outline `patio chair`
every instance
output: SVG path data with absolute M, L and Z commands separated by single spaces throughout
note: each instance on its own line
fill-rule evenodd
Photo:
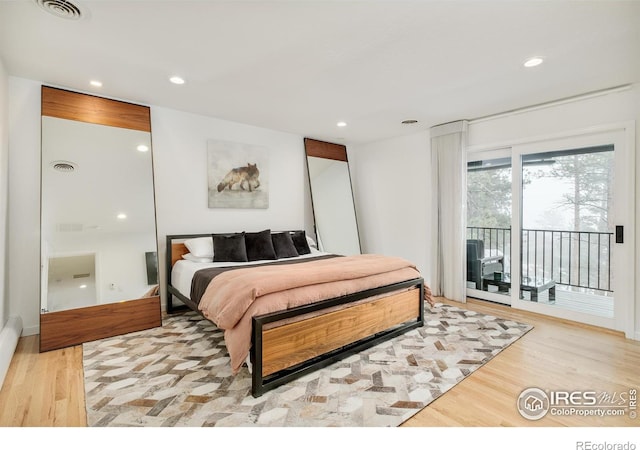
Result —
M 504 255 L 497 251 L 487 253 L 497 253 L 492 256 L 486 255 L 483 240 L 475 239 L 467 239 L 467 281 L 475 283 L 476 289 L 482 290 L 482 280 L 483 276 L 489 275 L 495 272 L 502 272 L 504 267 Z

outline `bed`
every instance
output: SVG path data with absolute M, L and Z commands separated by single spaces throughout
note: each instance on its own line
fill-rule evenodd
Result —
M 252 394 L 255 398 L 280 385 L 422 325 L 424 321 L 424 301 L 432 302 L 431 293 L 414 264 L 401 258 L 378 255 L 342 256 L 319 251 L 303 230 L 275 232 L 264 230 L 254 233 L 201 234 L 169 235 L 166 240 L 167 292 L 166 312 L 170 314 L 188 308 L 197 312 L 223 330 L 232 370 L 235 374 L 245 365 L 250 369 L 252 380 Z M 183 305 L 174 305 L 175 296 Z

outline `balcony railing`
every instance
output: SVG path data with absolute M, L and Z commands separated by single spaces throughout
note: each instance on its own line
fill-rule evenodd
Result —
M 592 290 L 612 292 L 611 254 L 613 233 L 606 232 L 585 232 L 531 229 L 523 229 L 521 237 L 521 272 L 523 278 L 531 280 L 552 279 L 558 284 Z M 501 252 L 505 257 L 504 272 L 511 272 L 511 228 L 475 227 L 467 227 L 467 239 L 483 239 L 486 252 L 491 255 Z

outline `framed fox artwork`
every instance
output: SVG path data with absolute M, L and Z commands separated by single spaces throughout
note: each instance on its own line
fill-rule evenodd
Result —
M 207 144 L 208 158 L 208 208 L 256 208 L 267 209 L 269 204 L 268 152 L 266 148 L 256 145 L 213 140 L 209 140 Z

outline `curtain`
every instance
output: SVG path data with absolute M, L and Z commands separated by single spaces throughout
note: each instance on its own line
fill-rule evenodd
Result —
M 431 241 L 432 245 L 431 260 L 431 286 L 434 296 L 443 296 L 449 299 L 462 302 L 466 302 L 466 171 L 466 154 L 467 121 L 458 121 L 436 126 L 431 128 L 431 156 L 432 206 Z

